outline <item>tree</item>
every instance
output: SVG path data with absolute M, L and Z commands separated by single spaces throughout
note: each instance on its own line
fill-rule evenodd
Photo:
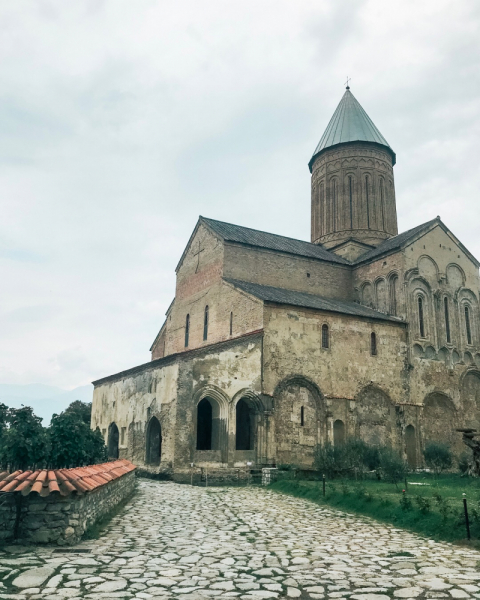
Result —
M 437 476 L 444 470 L 451 468 L 453 461 L 452 453 L 449 446 L 446 444 L 438 442 L 430 442 L 425 446 L 424 454 L 425 464 L 432 469 Z
M 49 450 L 48 437 L 45 429 L 41 423 L 42 419 L 33 414 L 33 408 L 23 406 L 18 409 L 10 408 L 5 412 L 4 405 L 0 405 L 0 428 L 2 428 L 0 442 L 0 462 L 5 468 L 9 468 L 13 471 L 40 468 L 45 466 L 48 458 Z
M 91 404 L 79 401 L 75 401 L 64 411 L 58 415 L 53 414 L 49 431 L 49 436 L 51 445 L 50 464 L 52 468 L 67 468 L 99 463 L 107 459 L 107 452 L 103 437 L 98 427 L 94 432 L 90 427 L 91 413 Z

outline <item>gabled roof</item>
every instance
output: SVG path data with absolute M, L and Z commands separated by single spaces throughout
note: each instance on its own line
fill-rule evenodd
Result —
M 263 301 L 320 310 L 324 311 L 385 321 L 390 321 L 398 323 L 404 323 L 401 319 L 387 315 L 375 310 L 356 303 L 327 298 L 313 294 L 268 286 L 237 280 L 225 278 L 228 283 L 254 296 Z
M 386 147 L 392 155 L 393 165 L 396 161 L 396 157 L 395 153 L 373 122 L 351 92 L 348 86 L 315 150 L 309 164 L 310 171 L 315 160 L 324 150 L 340 144 L 359 141 L 375 143 Z
M 379 258 L 379 257 L 401 249 L 436 226 L 440 226 L 447 234 L 477 266 L 479 266 L 479 262 L 468 250 L 454 235 L 441 220 L 440 217 L 434 219 L 386 240 L 375 248 L 359 256 L 352 264 L 357 265 Z
M 202 222 L 225 241 L 244 244 L 267 249 L 321 260 L 346 265 L 350 264 L 347 260 L 338 256 L 322 247 L 309 242 L 286 237 L 228 223 L 202 217 L 200 217 L 200 222 Z

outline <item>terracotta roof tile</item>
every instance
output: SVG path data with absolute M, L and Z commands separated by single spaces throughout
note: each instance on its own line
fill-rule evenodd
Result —
M 18 492 L 24 495 L 36 493 L 43 497 L 53 493 L 58 493 L 64 496 L 74 493 L 82 494 L 96 489 L 132 471 L 136 468 L 132 463 L 124 459 L 101 464 L 70 469 L 23 471 L 15 471 L 14 473 L 0 472 L 0 493 Z

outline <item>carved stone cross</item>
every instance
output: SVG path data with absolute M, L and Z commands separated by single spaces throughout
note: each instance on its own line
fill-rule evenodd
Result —
M 196 274 L 198 271 L 200 260 L 200 253 L 204 251 L 203 247 L 202 250 L 200 247 L 201 243 L 199 239 L 198 244 L 198 251 L 193 253 L 194 256 L 197 256 L 197 264 L 195 272 Z

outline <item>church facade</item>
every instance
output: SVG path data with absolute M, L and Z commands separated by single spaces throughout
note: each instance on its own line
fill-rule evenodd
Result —
M 479 263 L 438 217 L 398 235 L 393 167 L 397 157 L 348 87 L 310 161 L 311 183 L 311 242 L 307 242 L 200 217 L 176 269 L 176 291 L 165 320 L 151 347 L 151 362 L 95 381 L 91 426 L 103 432 L 111 456 L 127 458 L 153 472 L 186 478 L 192 466 L 227 472 L 251 463 L 255 467 L 287 464 L 305 468 L 313 467 L 316 448 L 323 443 L 341 444 L 348 437 L 359 437 L 372 444 L 390 445 L 403 454 L 413 468 L 422 466 L 422 451 L 429 441 L 448 442 L 457 454 L 462 448 L 458 427 L 480 428 L 480 362 Z

